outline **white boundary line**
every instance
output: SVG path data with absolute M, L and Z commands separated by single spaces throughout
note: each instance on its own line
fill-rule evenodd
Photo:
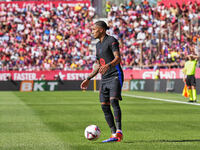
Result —
M 156 98 L 152 97 L 140 96 L 128 94 L 121 94 L 124 96 L 138 98 L 140 98 L 152 100 L 161 101 L 173 103 L 186 104 L 192 105 L 196 105 L 200 106 L 200 103 L 192 103 L 179 101 L 167 99 Z

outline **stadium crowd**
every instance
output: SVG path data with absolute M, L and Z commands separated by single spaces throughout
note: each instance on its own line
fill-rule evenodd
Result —
M 25 70 L 29 71 L 36 70 L 86 70 L 91 69 L 95 60 L 94 49 L 91 49 L 91 42 L 93 39 L 91 35 L 91 25 L 95 16 L 95 10 L 92 6 L 88 7 L 86 5 L 82 6 L 78 4 L 74 7 L 70 7 L 66 5 L 61 4 L 57 7 L 54 6 L 49 9 L 44 6 L 38 5 L 39 6 L 19 8 L 15 6 L 11 7 L 4 7 L 0 13 L 0 70 L 6 71 L 9 70 Z M 133 1 L 129 1 L 129 3 L 118 6 L 112 3 L 107 15 L 108 24 L 110 27 L 108 33 L 115 36 L 120 41 L 120 45 L 122 56 L 122 65 L 124 69 L 139 67 L 148 68 L 157 65 L 164 67 L 181 67 L 186 54 L 199 52 L 198 46 L 200 42 L 200 4 L 195 3 L 191 3 L 181 6 L 178 5 L 167 7 L 161 4 L 157 6 L 150 6 L 146 0 L 139 5 L 135 5 Z
M 53 7 L 49 9 L 44 7 L 45 6 L 37 5 L 33 7 L 27 7 L 21 8 L 17 7 L 5 8 L 1 10 L 0 17 L 1 27 L 0 34 L 1 38 L 0 42 L 0 65 L 1 70 L 63 70 L 86 69 L 91 69 L 92 64 L 94 60 L 89 50 L 89 46 L 91 41 L 91 34 L 90 23 L 94 17 L 95 11 L 93 7 L 82 6 L 78 4 L 74 7 L 70 7 L 67 5 L 63 5 L 61 4 L 57 7 Z
M 121 4 L 118 8 L 115 4 L 112 5 L 110 10 L 108 13 L 108 20 L 110 28 L 110 34 L 115 35 L 116 38 L 120 39 L 121 43 L 121 48 L 124 68 L 130 68 L 139 66 L 143 66 L 143 68 L 151 68 L 156 65 L 165 68 L 178 67 L 182 67 L 186 55 L 192 53 L 198 54 L 200 50 L 199 48 L 200 42 L 200 4 L 194 3 L 183 4 L 181 7 L 177 2 L 175 6 L 171 5 L 167 7 L 162 3 L 157 6 L 153 7 L 150 6 L 147 0 L 143 0 L 143 2 L 139 5 L 135 5 L 133 1 L 129 0 L 129 3 L 126 5 Z

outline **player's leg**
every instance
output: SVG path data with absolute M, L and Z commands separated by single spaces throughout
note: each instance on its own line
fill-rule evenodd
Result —
M 194 86 L 191 87 L 192 94 L 192 98 L 195 103 L 197 100 L 196 87 Z
M 189 102 L 193 102 L 193 95 L 191 87 L 191 78 L 192 77 L 188 76 L 187 75 L 186 82 L 188 88 L 189 98 Z
M 122 117 L 121 109 L 120 107 L 119 100 L 122 100 L 121 93 L 122 86 L 120 81 L 119 80 L 118 76 L 116 79 L 115 77 L 110 85 L 110 99 L 111 105 L 113 108 L 115 121 L 117 130 L 116 133 L 116 137 L 118 137 L 118 141 L 121 141 L 123 139 L 122 128 L 122 121 L 121 123 Z
M 119 104 L 119 100 L 115 98 L 116 99 L 111 99 L 110 102 L 111 100 L 111 104 L 113 108 L 115 121 L 117 130 L 116 132 L 116 136 L 118 139 L 118 141 L 121 141 L 123 138 L 122 129 L 121 125 L 122 127 L 121 123 L 122 125 L 121 121 L 121 118 L 122 114 L 121 113 L 121 109 Z
M 110 103 L 108 104 L 102 103 L 104 104 L 101 104 L 103 112 L 104 112 L 105 118 L 111 130 L 111 134 L 112 133 L 111 137 L 101 142 L 117 142 L 118 140 L 118 138 L 116 136 L 116 128 L 113 115 L 110 107 Z
M 107 123 L 110 128 L 112 134 L 110 138 L 103 141 L 104 142 L 111 142 L 116 141 L 119 139 L 115 138 L 116 132 L 116 128 L 113 115 L 111 110 L 109 96 L 109 92 L 107 88 L 106 84 L 102 84 L 104 85 L 101 85 L 100 92 L 100 100 L 102 109 L 104 113 L 105 119 Z
M 112 108 L 113 108 L 115 121 L 116 122 L 116 126 L 117 130 L 121 130 L 122 129 L 121 126 L 121 109 L 119 104 L 119 100 L 117 99 L 112 99 L 110 100 L 111 104 Z
M 114 134 L 116 133 L 116 129 L 114 121 L 114 118 L 110 107 L 110 103 L 101 103 L 101 106 L 104 113 L 105 119 L 111 130 L 111 133 Z
M 117 99 L 113 99 L 111 100 L 110 101 L 110 102 L 113 108 L 115 121 L 116 125 L 115 132 L 113 132 L 114 130 L 113 131 L 111 127 L 110 127 L 112 132 L 112 136 L 108 139 L 107 139 L 102 142 L 120 142 L 123 138 L 123 136 L 121 128 L 121 109 L 119 104 L 119 100 Z M 109 121 L 108 119 L 107 123 Z M 117 131 L 116 129 L 117 127 Z
M 192 98 L 195 103 L 197 100 L 196 87 L 196 80 L 194 76 L 193 75 L 191 79 L 191 83 L 192 87 L 191 85 L 192 94 Z
M 193 95 L 192 91 L 191 86 L 188 86 L 189 97 L 189 101 L 193 101 Z

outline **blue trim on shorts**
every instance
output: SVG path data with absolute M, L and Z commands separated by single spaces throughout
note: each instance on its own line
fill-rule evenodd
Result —
M 121 89 L 123 85 L 122 74 L 122 70 L 121 72 L 120 68 L 119 64 L 114 67 L 117 69 L 118 73 L 118 75 L 121 87 Z

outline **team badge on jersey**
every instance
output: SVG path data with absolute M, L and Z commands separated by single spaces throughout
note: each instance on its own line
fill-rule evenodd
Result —
M 100 62 L 101 66 L 105 65 L 105 60 L 102 58 L 100 58 Z

